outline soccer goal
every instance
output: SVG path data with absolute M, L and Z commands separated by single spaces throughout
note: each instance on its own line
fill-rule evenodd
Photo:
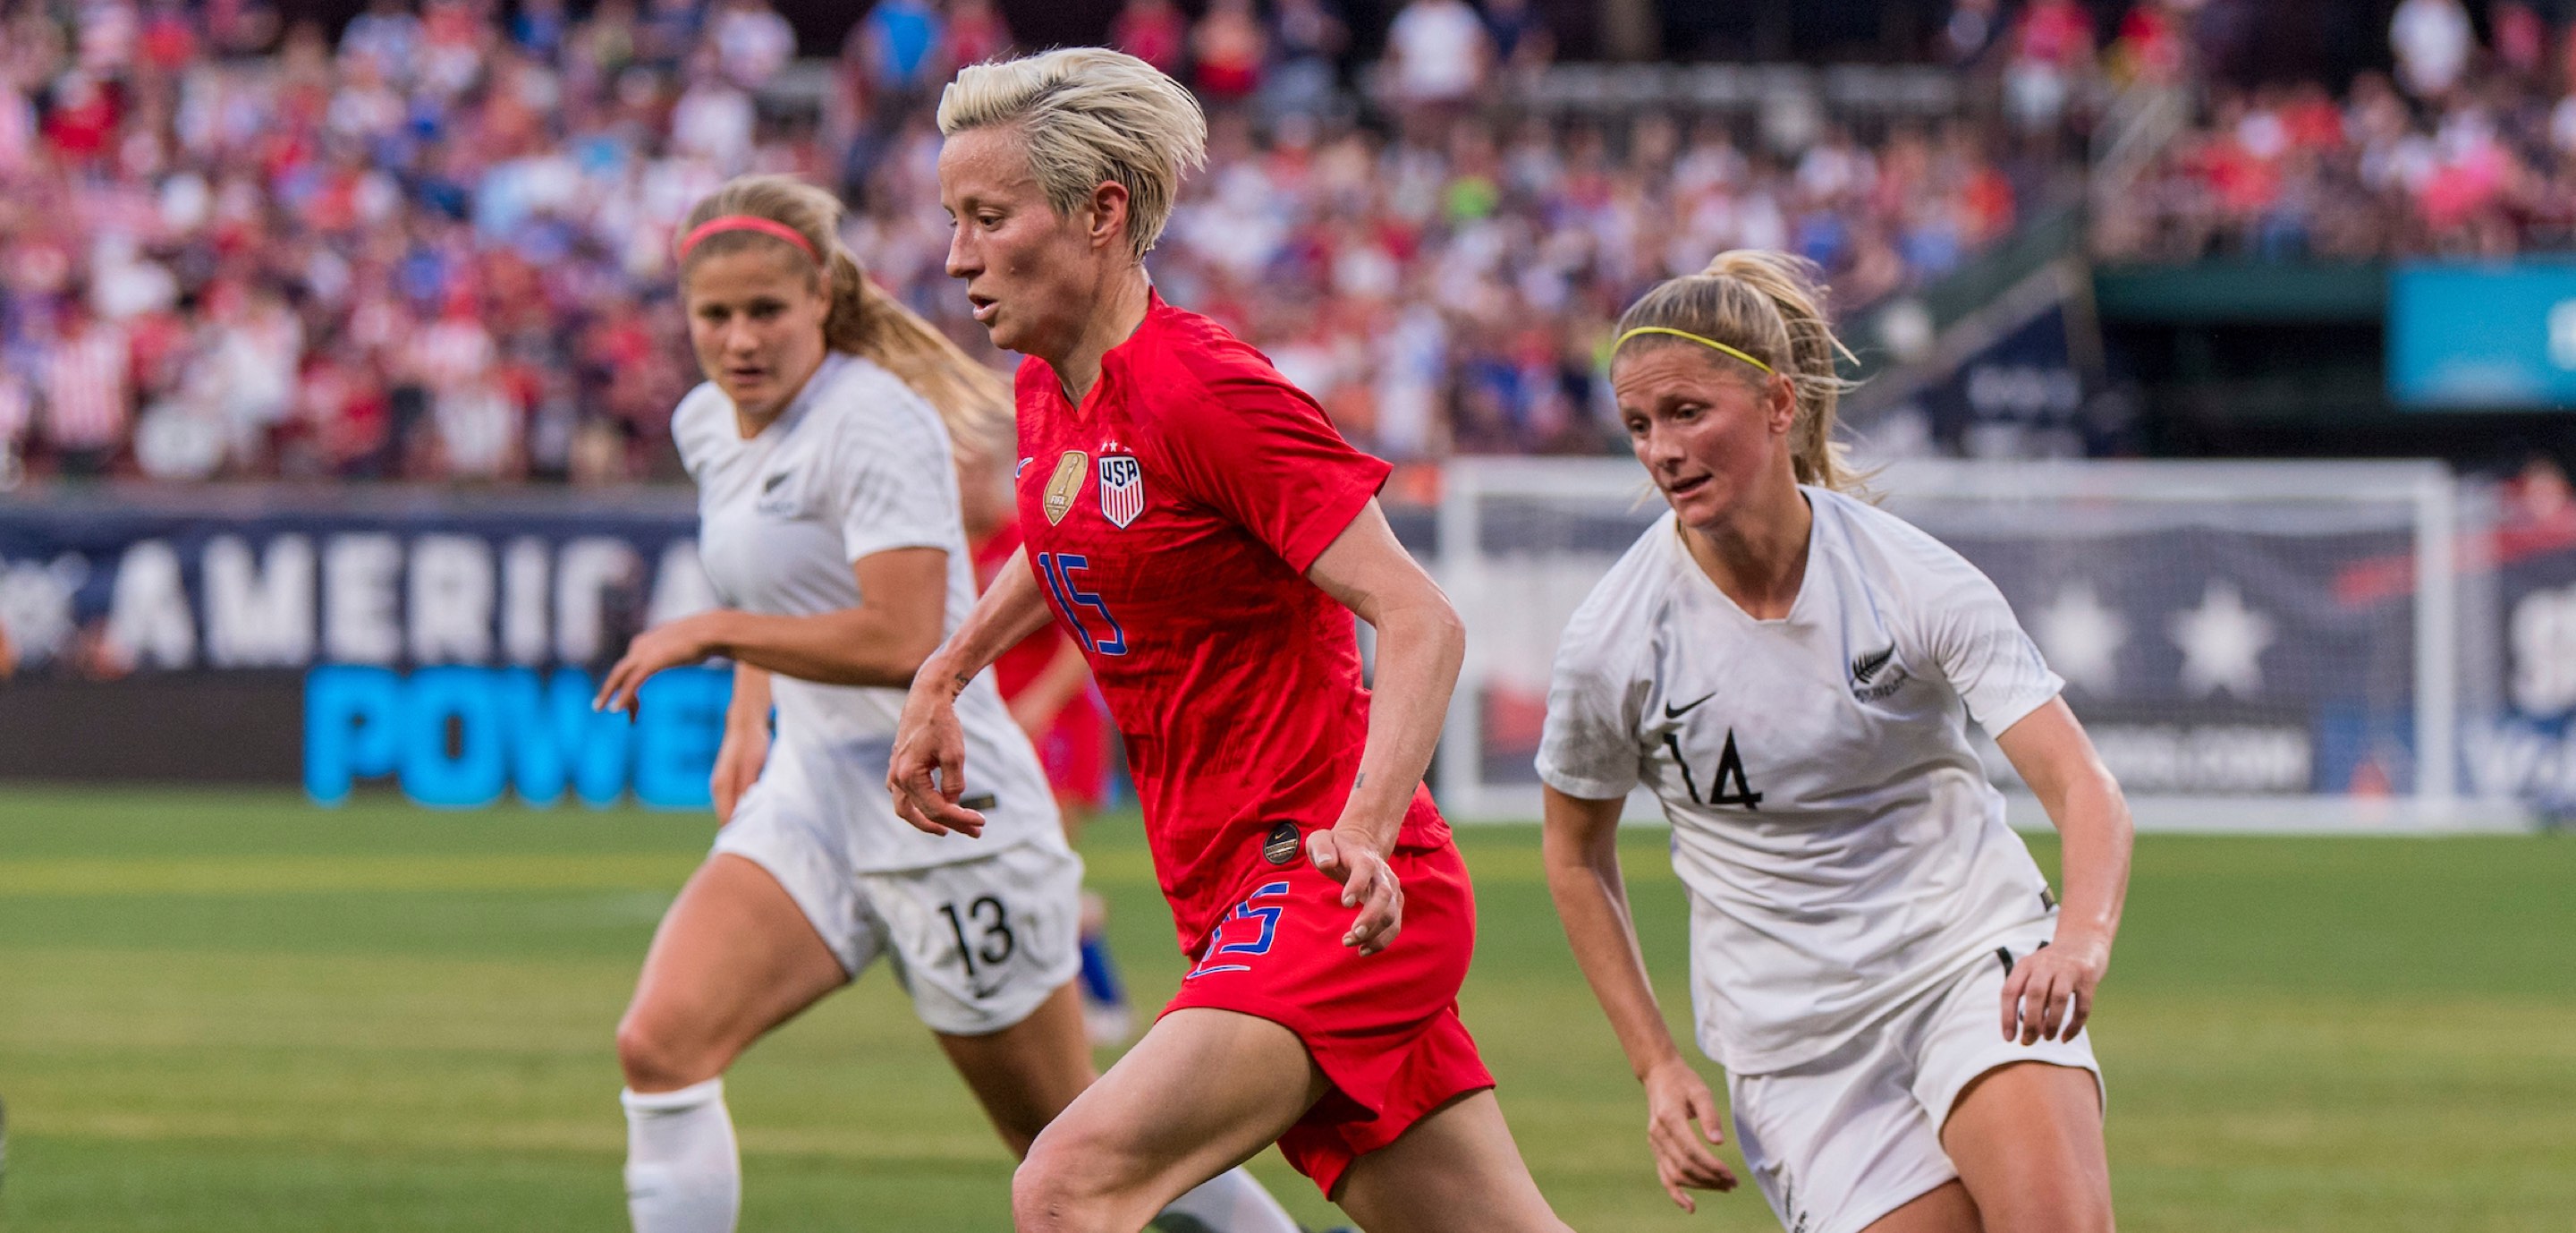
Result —
M 1868 486 L 1879 503 L 1957 549 L 1996 582 L 2067 686 L 2065 695 L 2128 792 L 2141 826 L 2160 829 L 2331 831 L 2512 828 L 2526 824 L 2513 802 L 2464 798 L 2459 789 L 2463 661 L 2491 663 L 2460 618 L 2458 503 L 2453 477 L 2437 462 L 2227 463 L 2127 462 L 1906 462 L 1876 472 Z M 1436 782 L 1445 811 L 1468 820 L 1528 819 L 1538 815 L 1537 750 L 1556 640 L 1594 583 L 1665 507 L 1629 460 L 1462 459 L 1447 468 L 1438 526 L 1441 576 L 1469 629 L 1468 653 L 1438 762 Z M 2016 825 L 2046 826 L 2035 802 L 2011 790 Z M 2007 761 L 1987 742 L 1988 771 L 2008 790 L 2019 787 Z M 1639 797 L 1631 815 L 1654 816 L 1654 803 Z

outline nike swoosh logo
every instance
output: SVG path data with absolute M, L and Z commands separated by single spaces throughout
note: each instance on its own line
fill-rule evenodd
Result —
M 762 491 L 765 493 L 773 491 L 783 483 L 788 477 L 788 473 L 779 473 L 769 477 L 762 483 Z
M 1713 692 L 1699 699 L 1676 708 L 1668 702 L 1664 706 L 1665 715 L 1667 719 L 1676 719 L 1713 698 Z

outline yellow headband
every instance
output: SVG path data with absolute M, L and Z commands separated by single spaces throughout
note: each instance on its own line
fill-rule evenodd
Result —
M 1654 326 L 1632 328 L 1618 336 L 1613 345 L 1613 352 L 1630 340 L 1640 335 L 1652 334 L 1673 336 L 1698 343 L 1748 363 L 1767 374 L 1775 372 L 1770 365 L 1738 348 L 1695 334 L 1674 328 Z

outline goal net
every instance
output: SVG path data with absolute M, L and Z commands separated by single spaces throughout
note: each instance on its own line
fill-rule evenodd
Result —
M 2463 800 L 2458 793 L 2461 638 L 2454 482 L 2438 463 L 1904 462 L 1876 474 L 1869 485 L 1883 507 L 1948 543 L 1993 579 L 2067 686 L 2065 695 L 2129 795 L 2142 826 L 2172 829 L 2414 829 L 2519 824 L 2511 803 Z M 1446 472 L 1438 535 L 1441 575 L 1469 629 L 1467 658 L 1435 774 L 1444 809 L 1463 819 L 1530 819 L 1540 808 L 1534 765 L 1557 638 L 1594 583 L 1666 508 L 1629 460 L 1459 459 Z M 1983 739 L 1990 775 L 2008 790 L 2019 786 L 2007 761 Z M 2046 825 L 2034 802 L 2014 792 L 2016 824 Z M 1658 812 L 1641 797 L 1632 814 Z

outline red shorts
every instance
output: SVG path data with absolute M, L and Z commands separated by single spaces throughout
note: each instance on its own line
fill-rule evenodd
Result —
M 1435 850 L 1398 850 L 1389 861 L 1405 892 L 1401 930 L 1387 950 L 1364 958 L 1341 943 L 1358 911 L 1340 904 L 1341 887 L 1300 857 L 1294 865 L 1257 871 L 1164 1012 L 1195 1006 L 1231 1010 L 1274 1021 L 1296 1033 L 1333 1089 L 1278 1141 L 1284 1157 L 1329 1197 L 1355 1157 L 1389 1145 L 1422 1117 L 1458 1096 L 1495 1086 L 1458 1014 L 1456 1001 L 1474 946 L 1474 901 L 1465 865 L 1453 846 Z

